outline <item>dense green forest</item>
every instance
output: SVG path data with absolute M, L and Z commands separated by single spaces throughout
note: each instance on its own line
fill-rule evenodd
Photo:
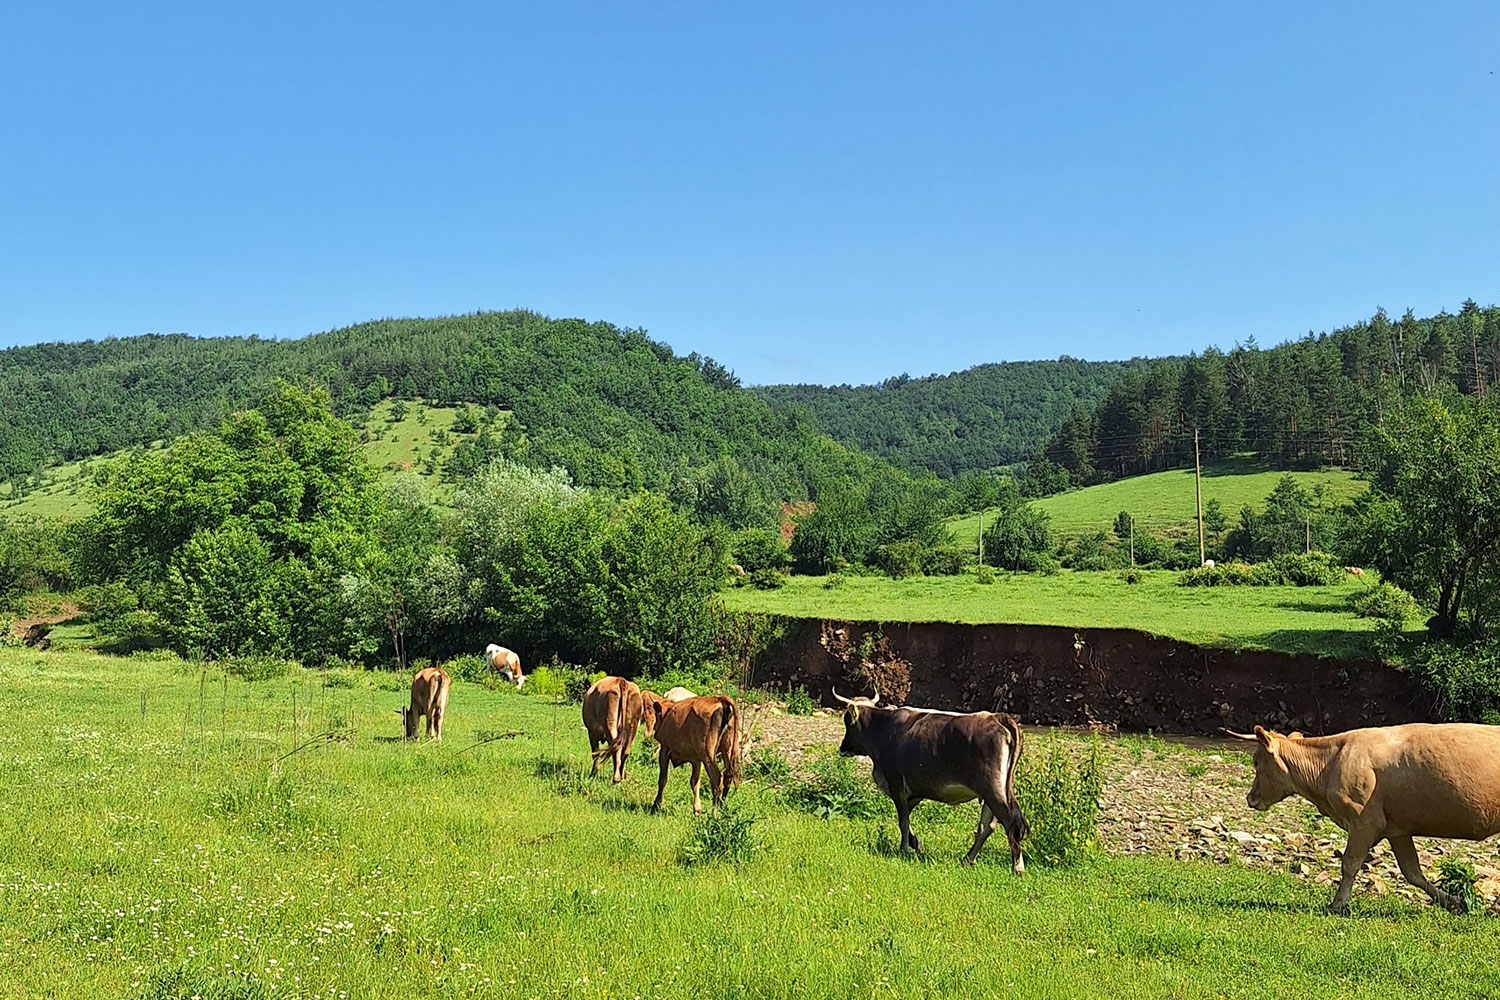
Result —
M 1029 361 L 979 365 L 961 372 L 917 378 L 901 375 L 872 386 L 774 385 L 754 388 L 757 395 L 779 406 L 804 406 L 812 412 L 821 428 L 846 445 L 867 451 L 908 470 L 930 470 L 944 478 L 1006 466 L 1033 458 L 1039 443 L 1054 434 L 1078 407 L 1092 407 L 1126 372 L 1146 368 L 1148 360 L 1092 362 L 1064 357 L 1054 361 Z
M 1471 299 L 1457 312 L 1419 319 L 1409 311 L 1394 321 L 1380 310 L 1368 321 L 1262 350 L 1252 341 L 1227 352 L 1211 349 L 1184 359 L 1164 359 L 1125 373 L 1094 406 L 1077 408 L 1042 450 L 1046 459 L 1064 468 L 1072 482 L 1080 485 L 1192 464 L 1197 427 L 1204 461 L 1250 450 L 1285 467 L 1369 464 L 1358 443 L 1369 438 L 1368 429 L 1384 425 L 1397 399 L 1406 394 L 1432 395 L 1448 389 L 1474 396 L 1494 387 L 1500 374 L 1500 307 L 1479 307 Z
M 277 379 L 325 387 L 336 413 L 350 416 L 389 396 L 485 404 L 512 412 L 463 457 L 475 469 L 500 455 L 535 468 L 562 467 L 579 486 L 629 491 L 644 488 L 665 492 L 689 506 L 721 501 L 747 508 L 735 521 L 765 523 L 780 500 L 814 497 L 831 483 L 885 476 L 881 463 L 834 443 L 803 411 L 776 409 L 743 388 L 725 367 L 693 353 L 683 357 L 640 331 L 513 310 L 425 320 L 382 320 L 290 341 L 169 335 L 15 348 L 0 353 L 0 476 L 20 492 L 44 466 L 215 428 L 234 412 L 254 405 Z

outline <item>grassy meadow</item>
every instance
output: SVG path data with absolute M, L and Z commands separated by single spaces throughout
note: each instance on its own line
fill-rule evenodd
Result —
M 889 856 L 895 826 L 888 804 L 870 821 L 824 820 L 790 810 L 778 793 L 749 780 L 732 799 L 762 845 L 744 866 L 684 866 L 680 849 L 694 830 L 684 770 L 674 771 L 663 814 L 646 814 L 655 780 L 640 751 L 623 786 L 587 781 L 578 707 L 456 681 L 443 744 L 395 740 L 404 677 L 343 671 L 303 672 L 251 682 L 174 659 L 0 650 L 0 677 L 10 694 L 14 721 L 1 735 L 0 971 L 9 997 L 253 998 L 408 997 L 949 997 L 1494 996 L 1500 988 L 1495 922 L 1480 916 L 1458 917 L 1394 897 L 1356 895 L 1352 919 L 1324 915 L 1328 889 L 1301 879 L 1228 865 L 1103 857 L 1074 869 L 1009 874 L 1003 842 L 993 838 L 972 870 L 957 864 L 970 838 L 975 809 L 924 805 L 915 820 L 928 852 L 924 861 Z M 1027 743 L 1033 760 L 1047 738 Z
M 828 576 L 794 576 L 780 589 L 735 588 L 725 592 L 724 601 L 731 610 L 854 620 L 1048 625 L 1081 628 L 1127 628 L 1202 645 L 1357 658 L 1372 655 L 1375 620 L 1356 617 L 1348 608 L 1349 598 L 1375 583 L 1351 578 L 1328 587 L 1181 587 L 1179 571 L 1140 570 L 1140 582 L 1128 585 L 1118 572 L 1078 572 L 1065 570 L 1053 575 L 996 573 L 992 584 L 978 584 L 973 575 L 892 579 L 882 576 L 840 577 L 837 587 L 828 587 Z
M 475 433 L 461 434 L 451 431 L 457 408 L 432 406 L 418 401 L 406 401 L 406 413 L 397 421 L 391 411 L 396 400 L 386 399 L 372 407 L 366 425 L 370 438 L 362 445 L 367 460 L 389 478 L 406 469 L 427 476 L 436 487 L 439 477 L 425 473 L 424 465 L 429 456 L 436 455 L 438 471 L 459 441 L 476 437 Z M 0 484 L 0 516 L 30 516 L 71 520 L 88 516 L 94 509 L 85 493 L 92 471 L 125 454 L 117 452 L 78 462 L 60 464 L 46 470 L 44 483 L 17 500 L 12 497 L 9 483 Z M 447 443 L 439 445 L 434 440 L 434 434 L 448 434 Z M 163 447 L 166 442 L 154 442 L 153 448 Z
M 1032 502 L 1049 515 L 1053 529 L 1064 537 L 1111 531 L 1118 513 L 1128 511 L 1134 516 L 1137 531 L 1161 535 L 1196 532 L 1194 471 L 1190 468 L 1143 475 L 1059 494 Z M 1231 524 L 1237 524 L 1239 512 L 1246 505 L 1259 509 L 1285 472 L 1252 460 L 1230 460 L 1204 467 L 1202 478 L 1203 500 L 1218 499 Z M 1340 502 L 1364 491 L 1368 485 L 1345 470 L 1327 469 L 1289 474 L 1310 492 L 1321 485 L 1333 501 Z M 953 539 L 966 545 L 976 544 L 979 515 L 969 514 L 948 522 Z

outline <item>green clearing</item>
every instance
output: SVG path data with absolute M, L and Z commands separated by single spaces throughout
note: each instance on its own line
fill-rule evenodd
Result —
M 777 793 L 749 781 L 733 798 L 765 846 L 743 867 L 684 868 L 678 852 L 693 826 L 685 770 L 674 771 L 664 814 L 647 815 L 654 780 L 638 752 L 623 786 L 579 779 L 586 755 L 576 707 L 456 682 L 443 744 L 394 741 L 404 678 L 339 671 L 247 683 L 180 660 L 0 651 L 0 674 L 21 724 L 1 734 L 0 968 L 10 997 L 273 998 L 465 996 L 570 997 L 949 997 L 1494 996 L 1500 989 L 1495 920 L 1455 916 L 1394 897 L 1356 894 L 1352 919 L 1324 915 L 1325 886 L 1233 865 L 1106 857 L 1075 870 L 1009 874 L 1006 850 L 993 839 L 972 870 L 957 864 L 971 836 L 974 809 L 924 805 L 917 819 L 928 854 L 920 861 L 886 856 L 895 825 L 887 805 L 873 821 L 823 820 L 789 810 Z M 348 738 L 318 743 L 273 765 L 274 757 L 326 730 Z M 476 746 L 477 739 L 513 730 L 523 735 Z M 1034 758 L 1056 736 L 1027 741 Z
M 1298 878 L 1160 859 L 1103 858 L 1079 870 L 1008 875 L 1004 850 L 994 842 L 973 871 L 959 867 L 975 809 L 924 808 L 919 824 L 930 854 L 921 862 L 888 857 L 892 819 L 823 821 L 791 811 L 779 794 L 752 781 L 735 800 L 754 820 L 765 850 L 743 868 L 684 868 L 678 854 L 693 830 L 683 771 L 674 773 L 667 815 L 646 816 L 651 773 L 636 754 L 632 779 L 620 789 L 587 780 L 576 708 L 460 683 L 445 745 L 404 745 L 392 739 L 404 678 L 343 671 L 298 673 L 250 684 L 171 658 L 114 659 L 71 650 L 40 654 L 0 650 L 0 674 L 19 724 L 1 738 L 0 969 L 15 996 L 233 997 L 530 996 L 1216 996 L 1246 991 L 1283 995 L 1493 995 L 1494 925 L 1391 898 L 1361 897 L 1353 921 L 1322 915 L 1327 889 Z M 935 607 L 977 606 L 1012 622 L 1068 606 L 1136 628 L 1169 617 L 1161 630 L 1250 628 L 1250 645 L 1306 645 L 1330 653 L 1367 626 L 1341 610 L 1358 580 L 1321 590 L 1185 591 L 1165 572 L 1131 588 L 1112 573 L 1002 579 L 991 588 L 960 580 L 851 580 L 835 591 L 804 580 L 780 594 L 737 591 L 730 598 L 803 596 L 811 603 L 866 595 L 905 609 L 937 588 Z M 379 437 L 398 455 L 417 440 L 389 427 Z M 512 729 L 521 735 L 476 745 Z M 339 740 L 304 742 L 326 731 Z
M 1193 469 L 1186 469 L 1137 476 L 1048 497 L 1032 503 L 1049 515 L 1053 529 L 1064 537 L 1111 531 L 1117 514 L 1125 510 L 1135 517 L 1137 530 L 1164 535 L 1195 532 L 1195 489 Z M 1286 473 L 1247 458 L 1218 463 L 1204 468 L 1202 482 L 1204 502 L 1217 498 L 1231 524 L 1237 524 L 1239 511 L 1247 505 L 1260 509 L 1279 479 Z M 1311 492 L 1320 485 L 1335 503 L 1362 493 L 1368 486 L 1345 470 L 1329 469 L 1289 474 Z M 949 521 L 952 537 L 963 544 L 974 545 L 978 529 L 978 514 L 968 514 Z
M 460 441 L 474 439 L 477 433 L 460 434 L 451 430 L 457 408 L 430 406 L 420 401 L 406 401 L 407 411 L 400 421 L 393 419 L 392 410 L 395 400 L 386 399 L 372 407 L 366 425 L 370 439 L 362 446 L 367 460 L 378 468 L 383 476 L 391 477 L 406 469 L 427 477 L 440 497 L 449 491 L 436 475 L 424 472 L 424 463 L 430 455 L 436 454 L 438 471 Z M 92 470 L 122 456 L 122 451 L 77 462 L 47 468 L 42 484 L 18 500 L 11 499 L 10 484 L 0 485 L 0 516 L 29 516 L 70 520 L 85 517 L 94 510 L 86 495 L 86 487 Z M 448 436 L 444 444 L 436 443 L 435 434 Z M 152 447 L 160 447 L 164 442 L 155 442 Z
M 996 573 L 993 584 L 979 585 L 972 575 L 894 579 L 880 576 L 848 576 L 836 588 L 825 587 L 827 577 L 793 577 L 780 589 L 734 588 L 724 594 L 729 609 L 803 617 L 892 622 L 908 621 L 1049 625 L 1079 628 L 1129 628 L 1206 646 L 1261 649 L 1347 658 L 1371 657 L 1374 621 L 1356 617 L 1348 608 L 1348 598 L 1376 582 L 1350 579 L 1330 587 L 1180 587 L 1178 571 L 1140 571 L 1141 582 L 1127 585 L 1118 572 L 1064 572 L 1051 575 Z

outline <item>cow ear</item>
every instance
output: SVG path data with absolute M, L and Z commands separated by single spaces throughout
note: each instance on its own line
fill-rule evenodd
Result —
M 1303 739 L 1304 735 L 1301 731 L 1294 731 L 1289 733 L 1286 738 L 1292 740 L 1298 740 Z
M 1256 737 L 1262 746 L 1269 750 L 1274 746 L 1274 734 L 1259 725 L 1255 725 L 1254 732 Z

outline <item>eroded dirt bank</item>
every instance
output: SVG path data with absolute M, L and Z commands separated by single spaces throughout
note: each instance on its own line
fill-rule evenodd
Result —
M 1365 726 L 1429 720 L 1430 701 L 1404 671 L 1376 662 L 1323 659 L 1308 655 L 1213 649 L 1121 629 L 1081 630 L 1044 626 L 853 622 L 809 619 L 795 623 L 784 640 L 758 657 L 753 670 L 755 684 L 802 685 L 829 705 L 834 685 L 843 694 L 866 693 L 877 687 L 888 699 L 952 710 L 1005 710 L 1029 724 L 1085 726 L 1191 734 L 1216 734 L 1221 727 L 1247 729 L 1257 723 L 1318 734 Z

